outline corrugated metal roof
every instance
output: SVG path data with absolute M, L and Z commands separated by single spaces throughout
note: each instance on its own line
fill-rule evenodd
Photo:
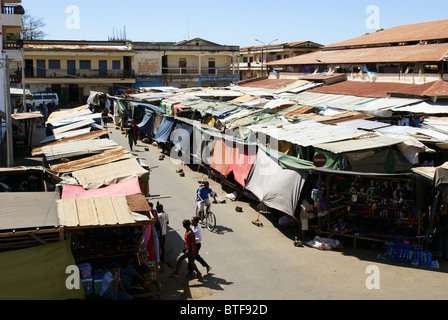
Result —
M 124 148 L 118 148 L 112 150 L 103 152 L 100 154 L 78 160 L 72 161 L 66 163 L 58 164 L 50 166 L 50 169 L 56 172 L 61 173 L 73 172 L 79 170 L 104 164 L 112 162 L 131 158 L 132 156 L 129 151 Z
M 150 219 L 144 216 L 138 215 L 142 217 L 135 218 L 128 205 L 126 197 L 122 196 L 123 197 L 113 197 L 80 199 L 58 200 L 57 203 L 57 210 L 59 222 L 60 225 L 66 228 L 88 228 L 106 226 L 118 226 L 140 224 L 150 224 Z
M 365 130 L 373 130 L 390 126 L 390 124 L 385 123 L 377 121 L 368 120 L 362 119 L 358 119 L 360 120 L 354 120 L 343 122 L 336 124 L 339 126 L 350 127 Z
M 365 132 L 356 129 L 339 126 L 322 124 L 309 119 L 294 123 L 283 122 L 276 125 L 257 125 L 248 127 L 254 132 L 263 133 L 279 141 L 287 141 L 297 145 L 307 147 L 319 144 L 339 141 L 358 138 L 366 134 Z
M 361 151 L 380 148 L 386 147 L 398 144 L 404 140 L 394 139 L 389 137 L 381 136 L 376 136 L 374 137 L 369 137 L 369 138 L 346 140 L 346 141 L 321 144 L 314 145 L 314 147 L 320 149 L 328 151 L 337 154 L 349 152 Z
M 117 143 L 111 140 L 107 139 L 96 139 L 92 140 L 72 141 L 66 143 L 47 146 L 41 148 L 47 160 L 50 161 L 62 158 L 68 158 L 87 154 L 91 154 L 100 153 L 104 151 L 114 149 L 120 147 Z
M 44 145 L 48 143 L 54 142 L 55 141 L 73 137 L 86 134 L 90 132 L 91 128 L 89 126 L 88 128 L 84 128 L 79 130 L 70 131 L 54 134 L 55 135 L 48 136 L 44 139 L 39 142 Z
M 64 138 L 59 141 L 52 142 L 45 145 L 47 147 L 54 145 L 65 143 L 72 141 L 77 141 L 94 139 L 100 137 L 109 133 L 109 131 L 107 130 L 99 130 L 95 131 L 71 137 L 65 138 Z M 31 155 L 34 156 L 42 154 L 42 149 L 40 148 L 35 148 L 34 150 L 33 148 Z
M 394 110 L 398 112 L 407 112 L 413 114 L 425 114 L 429 115 L 446 114 L 448 115 L 448 105 L 446 104 L 441 104 L 425 102 L 420 103 L 408 106 L 396 108 Z

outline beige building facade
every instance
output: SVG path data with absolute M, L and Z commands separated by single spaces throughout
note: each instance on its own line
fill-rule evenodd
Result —
M 253 78 L 262 77 L 269 74 L 270 69 L 266 64 L 270 62 L 279 60 L 286 59 L 321 50 L 323 45 L 310 41 L 298 41 L 298 42 L 275 44 L 259 46 L 255 46 L 242 48 L 240 50 L 238 66 L 240 79 L 243 80 Z
M 199 38 L 175 43 L 163 42 L 157 43 L 137 42 L 133 42 L 132 46 L 135 53 L 133 63 L 133 69 L 135 72 L 137 88 L 162 85 L 182 88 L 208 86 L 214 87 L 219 86 L 226 86 L 233 82 L 238 80 L 237 70 L 233 62 L 237 60 L 239 50 L 239 46 L 231 46 L 221 45 Z
M 41 92 L 49 92 L 58 93 L 61 105 L 78 105 L 85 102 L 91 91 L 101 91 L 112 95 L 134 87 L 135 80 L 132 68 L 132 62 L 134 54 L 130 42 L 115 42 L 107 41 L 103 42 L 67 41 L 52 41 L 40 40 L 38 41 L 25 41 L 24 45 L 25 59 L 24 57 L 26 86 L 32 93 Z
M 104 92 L 108 94 L 115 95 L 127 90 L 145 87 L 164 86 L 173 86 L 181 88 L 208 86 L 227 86 L 231 83 L 238 80 L 238 73 L 234 63 L 238 58 L 239 46 L 224 46 L 198 38 L 192 40 L 175 43 L 167 42 L 152 43 L 148 42 L 106 41 L 64 41 L 36 40 L 24 42 L 24 71 L 26 82 L 26 86 L 32 93 L 43 92 L 50 92 L 59 94 L 60 104 L 69 106 L 85 103 L 91 91 Z M 11 73 L 19 72 L 22 67 L 19 65 L 11 67 Z

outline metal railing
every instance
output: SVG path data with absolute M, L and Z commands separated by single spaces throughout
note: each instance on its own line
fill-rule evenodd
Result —
M 10 84 L 11 83 L 17 84 L 22 82 L 22 76 L 20 75 L 11 75 L 9 76 L 10 80 Z
M 162 73 L 165 75 L 180 75 L 180 76 L 184 75 L 207 76 L 230 76 L 234 75 L 235 71 L 231 68 L 205 67 L 207 68 L 185 68 L 177 67 L 175 68 L 162 68 Z
M 45 68 L 47 69 L 33 68 L 35 69 L 26 68 L 25 70 L 27 78 L 121 78 L 133 78 L 135 74 L 131 71 L 117 70 L 103 70 L 81 69 L 76 70 L 62 69 L 53 69 Z
M 23 47 L 23 41 L 21 40 L 11 41 L 13 40 L 6 40 L 8 41 L 3 41 L 3 50 L 21 50 Z
M 1 13 L 4 14 L 13 14 L 24 15 L 25 13 L 25 12 L 24 8 L 20 5 L 2 5 L 1 8 Z

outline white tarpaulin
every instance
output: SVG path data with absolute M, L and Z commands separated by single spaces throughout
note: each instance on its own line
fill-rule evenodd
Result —
M 277 162 L 266 154 L 263 150 L 259 150 L 257 156 L 256 160 L 249 175 L 246 189 L 253 193 L 261 201 L 267 206 L 293 216 L 299 201 L 300 192 L 308 175 L 308 171 L 298 171 L 281 168 Z

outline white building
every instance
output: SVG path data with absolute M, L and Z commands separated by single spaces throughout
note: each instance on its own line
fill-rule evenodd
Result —
M 5 91 L 5 84 L 10 83 L 12 87 L 21 87 L 22 79 L 20 73 L 11 73 L 9 79 L 5 79 L 5 58 L 7 55 L 8 59 L 22 63 L 23 61 L 22 40 L 9 40 L 8 35 L 13 34 L 17 35 L 21 33 L 23 28 L 23 18 L 24 10 L 21 5 L 21 0 L 1 0 L 0 24 L 2 40 L 0 43 L 1 49 L 0 72 L 0 158 L 0 162 L 1 166 L 6 166 L 9 162 L 7 158 L 8 143 L 7 126 L 6 116 L 7 112 L 7 101 L 10 101 L 10 93 Z M 12 135 L 11 137 L 11 144 L 12 142 Z

